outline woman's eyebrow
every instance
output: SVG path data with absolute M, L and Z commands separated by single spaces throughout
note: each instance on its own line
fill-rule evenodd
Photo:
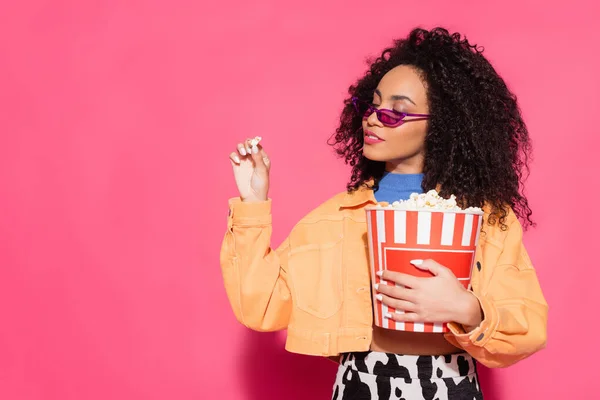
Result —
M 393 101 L 406 100 L 410 102 L 416 106 L 416 104 L 412 99 L 407 96 L 401 95 L 392 95 L 391 98 Z M 382 97 L 381 92 L 377 89 L 375 89 L 375 93 L 380 97 Z

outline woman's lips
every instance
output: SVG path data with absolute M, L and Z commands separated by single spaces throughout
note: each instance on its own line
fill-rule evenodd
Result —
M 372 132 L 368 131 L 365 131 L 364 142 L 366 144 L 374 144 L 383 142 L 384 140 L 382 139 Z

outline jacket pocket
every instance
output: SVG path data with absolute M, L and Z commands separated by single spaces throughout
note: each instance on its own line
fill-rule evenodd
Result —
M 297 308 L 313 316 L 324 319 L 331 317 L 340 310 L 343 300 L 342 269 L 342 240 L 324 244 L 310 244 L 291 249 L 288 262 L 291 284 Z

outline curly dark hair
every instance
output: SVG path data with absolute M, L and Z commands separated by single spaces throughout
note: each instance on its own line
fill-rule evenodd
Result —
M 353 168 L 347 188 L 350 193 L 373 179 L 373 189 L 377 191 L 379 182 L 385 171 L 385 162 L 371 161 L 362 155 L 363 142 L 362 117 L 354 109 L 351 98 L 355 96 L 364 101 L 371 102 L 373 93 L 382 77 L 397 65 L 409 65 L 416 68 L 426 84 L 430 115 L 425 142 L 424 178 L 421 189 L 427 191 L 441 185 L 440 196 L 447 197 L 454 194 L 463 206 L 483 207 L 486 203 L 490 208 L 489 224 L 498 224 L 506 230 L 505 220 L 511 207 L 525 228 L 534 224 L 531 218 L 532 212 L 523 191 L 523 181 L 529 173 L 528 163 L 531 157 L 530 139 L 515 96 L 482 53 L 483 49 L 457 33 L 450 34 L 448 30 L 439 27 L 429 31 L 419 28 L 412 30 L 407 38 L 394 41 L 394 45 L 383 50 L 380 56 L 369 62 L 370 66 L 366 74 L 350 87 L 336 132 L 329 141 L 339 156 Z

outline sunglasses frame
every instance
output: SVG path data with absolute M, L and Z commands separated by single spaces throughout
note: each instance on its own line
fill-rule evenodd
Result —
M 356 111 L 360 113 L 361 111 L 359 106 L 362 105 L 366 106 L 366 110 L 365 110 L 363 115 L 363 119 L 366 119 L 374 113 L 376 113 L 378 119 L 384 126 L 391 127 L 397 127 L 401 125 L 406 122 L 428 119 L 431 116 L 428 114 L 420 114 L 400 112 L 395 110 L 387 109 L 378 109 L 370 103 L 363 101 L 356 97 L 352 97 L 352 103 Z M 387 123 L 382 120 L 382 115 L 389 118 L 398 118 L 397 123 Z M 407 116 L 412 117 L 419 117 L 419 118 L 408 120 L 404 120 Z

